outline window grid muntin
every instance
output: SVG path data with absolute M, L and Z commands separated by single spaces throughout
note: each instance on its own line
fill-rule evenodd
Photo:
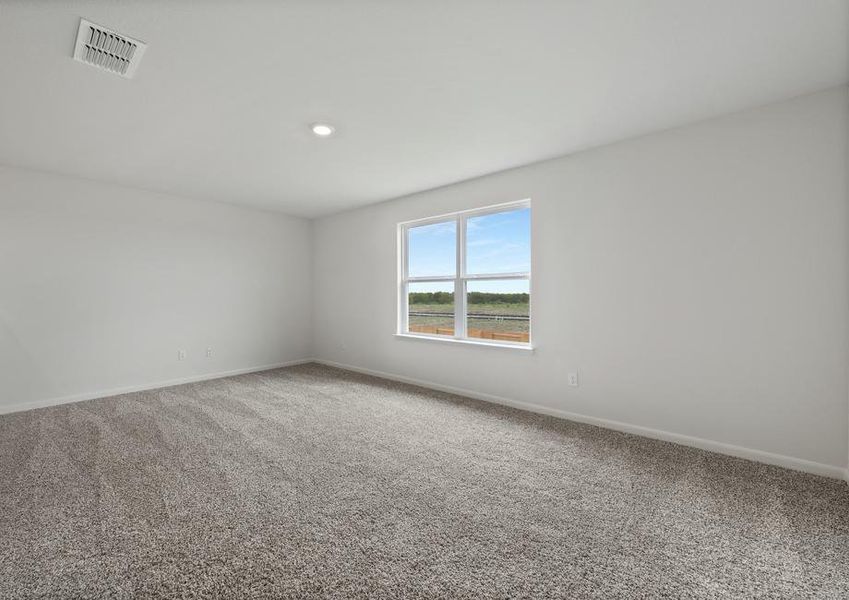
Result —
M 505 273 L 466 274 L 466 245 L 467 223 L 469 218 L 512 211 L 530 207 L 530 200 L 525 200 L 447 214 L 401 223 L 398 228 L 399 236 L 400 259 L 399 278 L 399 309 L 398 332 L 408 335 L 430 338 L 478 342 L 476 338 L 467 338 L 467 282 L 472 281 L 501 280 L 527 280 L 529 291 L 531 287 L 531 272 Z M 455 247 L 457 255 L 455 263 L 455 276 L 409 277 L 409 229 L 417 227 L 452 221 L 456 221 L 455 238 Z M 410 332 L 409 327 L 408 283 L 444 282 L 454 280 L 454 336 L 446 336 Z M 526 347 L 531 345 L 533 328 L 532 309 L 532 295 L 529 294 L 529 342 L 491 341 L 497 345 Z M 531 257 L 533 252 L 533 238 L 531 234 Z

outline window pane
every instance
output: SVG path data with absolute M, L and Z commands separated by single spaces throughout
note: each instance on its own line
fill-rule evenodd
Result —
M 523 343 L 528 343 L 530 339 L 529 280 L 498 280 L 496 281 L 468 281 L 467 286 L 467 336 L 472 338 Z
M 530 207 L 468 218 L 467 223 L 466 242 L 467 246 L 466 270 L 468 274 L 521 273 L 530 272 Z
M 456 220 L 408 228 L 408 273 L 410 277 L 451 276 L 456 275 Z
M 420 282 L 408 283 L 408 332 L 450 336 L 454 336 L 454 282 L 424 283 Z

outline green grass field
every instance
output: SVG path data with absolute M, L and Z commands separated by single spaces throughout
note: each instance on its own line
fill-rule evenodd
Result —
M 494 303 L 492 304 L 468 304 L 468 315 L 480 314 L 485 315 L 524 316 L 529 315 L 529 303 Z M 470 328 L 502 332 L 516 332 L 525 333 L 529 331 L 529 321 L 519 321 L 515 320 L 503 321 L 491 319 L 476 319 L 470 316 L 468 320 L 468 327 Z M 409 320 L 410 325 L 416 325 L 446 327 L 453 327 L 453 316 L 432 316 L 410 315 Z M 454 308 L 454 304 L 410 304 L 409 312 L 430 313 L 451 313 Z

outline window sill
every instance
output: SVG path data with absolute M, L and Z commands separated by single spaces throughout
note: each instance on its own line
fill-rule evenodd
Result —
M 506 342 L 497 342 L 478 340 L 452 338 L 420 334 L 402 333 L 393 334 L 396 338 L 422 340 L 442 343 L 495 348 L 512 350 L 516 350 L 524 352 L 534 352 L 534 347 L 529 344 L 521 344 Z

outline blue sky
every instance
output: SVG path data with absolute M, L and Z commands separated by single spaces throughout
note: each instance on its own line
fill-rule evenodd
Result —
M 469 274 L 522 272 L 530 271 L 530 208 L 524 208 L 511 211 L 473 217 L 467 220 L 467 270 Z M 456 223 L 451 221 L 410 228 L 408 244 L 410 276 L 430 276 L 453 275 L 455 270 Z M 527 281 L 508 281 L 471 282 L 469 290 L 493 292 L 529 292 Z M 433 291 L 446 288 L 445 284 L 420 284 L 415 291 Z

